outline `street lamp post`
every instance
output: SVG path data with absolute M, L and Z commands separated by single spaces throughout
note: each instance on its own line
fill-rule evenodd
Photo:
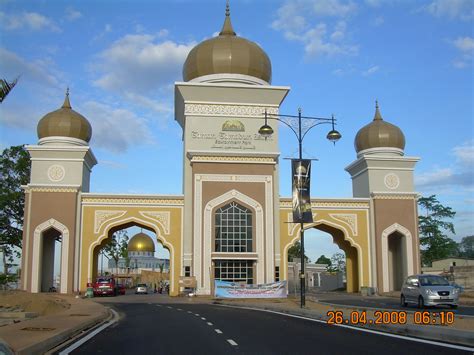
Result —
M 336 121 L 334 117 L 328 118 L 324 118 L 304 116 L 301 115 L 301 108 L 299 108 L 297 117 L 293 115 L 273 114 L 269 114 L 265 109 L 265 123 L 259 130 L 259 134 L 263 136 L 266 139 L 273 134 L 273 130 L 271 126 L 268 125 L 268 119 L 273 119 L 281 122 L 288 126 L 293 132 L 295 134 L 298 141 L 299 155 L 299 161 L 302 161 L 302 147 L 303 139 L 310 130 L 315 127 L 322 124 L 331 124 L 332 128 L 325 137 L 334 144 L 342 137 L 340 133 L 334 127 Z M 300 207 L 300 233 L 301 255 L 300 289 L 300 306 L 301 308 L 305 307 L 305 260 L 304 237 L 304 224 Z M 298 196 L 300 202 L 302 199 L 300 188 Z

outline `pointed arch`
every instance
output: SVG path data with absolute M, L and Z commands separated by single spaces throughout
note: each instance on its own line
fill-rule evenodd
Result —
M 69 230 L 65 225 L 53 218 L 52 218 L 36 226 L 34 231 L 33 242 L 32 269 L 32 285 L 31 287 L 32 293 L 36 293 L 40 292 L 40 284 L 43 255 L 43 233 L 50 229 L 53 229 L 60 233 L 62 237 L 61 258 L 60 293 L 68 293 L 68 261 L 69 239 Z
M 395 223 L 385 229 L 382 233 L 381 239 L 382 259 L 383 285 L 383 292 L 390 292 L 389 264 L 388 245 L 388 237 L 395 232 L 399 233 L 406 238 L 404 242 L 406 255 L 407 265 L 407 271 L 408 275 L 412 275 L 414 273 L 413 256 L 413 251 L 412 236 L 410 231 L 405 227 L 397 223 Z

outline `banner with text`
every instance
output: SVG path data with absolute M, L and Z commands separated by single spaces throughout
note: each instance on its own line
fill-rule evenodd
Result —
M 310 178 L 311 160 L 305 159 L 292 159 L 292 186 L 293 218 L 293 223 L 309 223 L 313 222 L 310 197 Z
M 234 282 L 215 280 L 215 297 L 220 298 L 287 298 L 286 285 L 286 281 L 283 281 L 265 284 L 252 285 L 242 284 Z

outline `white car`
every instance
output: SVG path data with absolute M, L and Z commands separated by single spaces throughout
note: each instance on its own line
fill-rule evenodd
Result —
M 148 294 L 148 289 L 146 284 L 138 284 L 135 290 L 135 294 Z

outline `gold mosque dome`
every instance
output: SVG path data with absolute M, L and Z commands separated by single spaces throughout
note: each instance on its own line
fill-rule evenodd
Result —
M 373 121 L 359 130 L 355 138 L 354 145 L 357 153 L 364 150 L 374 148 L 397 148 L 404 151 L 405 145 L 405 138 L 403 133 L 400 128 L 383 120 L 379 110 L 378 102 L 376 100 L 376 109 Z
M 134 252 L 138 251 L 155 252 L 155 246 L 153 241 L 151 237 L 144 233 L 140 232 L 132 237 L 128 243 L 128 245 L 127 249 L 130 253 L 130 251 Z
M 86 142 L 90 141 L 92 134 L 92 127 L 87 119 L 76 111 L 72 110 L 69 98 L 69 90 L 68 88 L 64 102 L 61 108 L 45 115 L 39 122 L 37 128 L 38 139 L 57 136 L 62 137 L 68 137 L 78 139 Z
M 223 27 L 218 36 L 204 41 L 193 48 L 188 55 L 183 67 L 183 80 L 188 81 L 203 76 L 215 74 L 236 74 L 245 75 L 260 79 L 269 84 L 271 83 L 271 78 L 272 72 L 270 59 L 266 53 L 255 43 L 244 38 L 237 36 L 233 29 L 230 18 L 229 4 L 227 2 L 225 19 Z

